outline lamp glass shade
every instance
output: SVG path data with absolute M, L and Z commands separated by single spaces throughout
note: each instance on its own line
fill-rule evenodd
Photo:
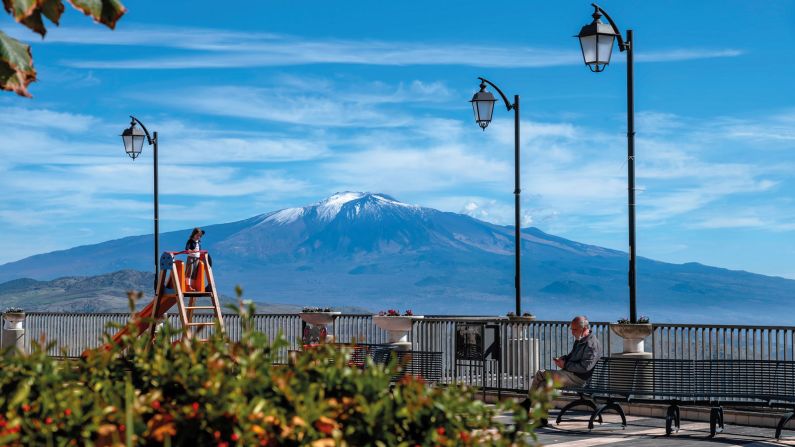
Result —
M 607 65 L 610 60 L 615 36 L 611 34 L 609 35 L 603 34 L 598 35 L 597 50 L 597 63 Z
M 580 32 L 577 36 L 580 42 L 584 63 L 593 71 L 598 72 L 604 70 L 605 66 L 609 64 L 614 41 L 617 35 L 611 25 L 603 23 L 599 19 L 600 15 L 595 13 L 594 16 L 594 21 L 590 24 L 583 26 Z
M 133 125 L 129 128 L 124 130 L 121 136 L 122 136 L 125 151 L 131 158 L 136 159 L 141 153 L 145 137 L 143 130 L 138 128 Z
M 476 122 L 484 131 L 492 119 L 494 105 L 496 101 L 492 93 L 482 90 L 474 95 L 471 101 Z
M 594 63 L 598 59 L 597 54 L 597 35 L 588 35 L 586 36 L 579 36 L 580 43 L 584 61 L 586 65 L 590 65 Z

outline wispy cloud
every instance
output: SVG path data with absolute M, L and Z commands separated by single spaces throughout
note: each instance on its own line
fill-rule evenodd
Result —
M 303 87 L 309 81 L 289 76 L 285 83 L 273 88 L 253 88 L 230 85 L 218 86 L 203 86 L 187 89 L 171 90 L 148 96 L 143 100 L 197 113 L 308 126 L 312 128 L 358 127 L 363 128 L 408 126 L 416 120 L 406 112 L 405 106 L 418 103 L 434 103 L 450 100 L 453 96 L 449 88 L 441 81 L 425 82 L 419 80 L 391 85 L 380 83 L 357 83 L 356 88 L 343 84 L 339 85 L 325 80 L 317 80 L 309 90 Z
M 425 42 L 333 39 L 310 39 L 283 34 L 253 33 L 216 29 L 138 26 L 130 24 L 111 33 L 89 28 L 73 28 L 57 29 L 48 34 L 44 44 L 71 44 L 105 46 L 132 46 L 165 49 L 147 57 L 94 60 L 63 60 L 63 65 L 80 68 L 123 69 L 183 69 L 302 65 L 309 64 L 345 64 L 395 66 L 416 65 L 453 65 L 504 68 L 528 68 L 580 64 L 580 56 L 569 48 L 563 49 L 502 45 L 477 45 L 458 43 L 443 43 L 429 44 Z M 743 51 L 735 49 L 671 49 L 654 52 L 646 52 L 638 57 L 639 62 L 666 62 L 698 59 L 741 56 Z

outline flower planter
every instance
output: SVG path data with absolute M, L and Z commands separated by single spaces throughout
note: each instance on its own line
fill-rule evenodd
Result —
M 394 345 L 398 345 L 399 349 L 408 350 L 411 348 L 411 342 L 408 341 L 408 334 L 411 330 L 413 321 L 419 319 L 423 318 L 423 316 L 386 316 L 374 315 L 372 318 L 374 324 L 389 333 L 389 342 Z
M 316 325 L 325 325 L 329 324 L 333 322 L 335 317 L 340 315 L 342 312 L 302 312 L 298 314 L 302 320 L 309 324 Z
M 533 315 L 524 315 L 522 316 L 511 315 L 507 316 L 508 320 L 512 322 L 531 322 L 536 320 L 536 317 Z
M 306 324 L 303 330 L 302 340 L 304 345 L 309 345 L 328 342 L 329 338 L 327 325 L 333 323 L 335 318 L 341 314 L 341 312 L 302 312 L 298 314 Z
M 25 319 L 25 312 L 9 312 L 3 314 L 4 325 L 4 329 L 11 330 L 20 330 L 24 329 L 23 323 Z
M 653 333 L 653 328 L 651 324 L 611 324 L 610 328 L 613 333 L 623 338 L 623 353 L 628 354 L 644 353 L 644 339 Z

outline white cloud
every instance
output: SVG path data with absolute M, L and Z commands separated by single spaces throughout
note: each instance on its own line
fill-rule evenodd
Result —
M 148 99 L 161 104 L 176 105 L 184 109 L 207 114 L 323 127 L 385 127 L 406 125 L 411 119 L 401 113 L 388 113 L 372 107 L 362 107 L 363 102 L 340 95 L 336 97 L 324 95 L 310 95 L 276 89 L 250 88 L 230 86 L 197 88 L 182 92 L 154 95 Z
M 52 30 L 42 44 L 73 44 L 150 47 L 152 55 L 140 59 L 131 58 L 112 60 L 63 60 L 64 65 L 81 68 L 124 69 L 179 69 L 278 66 L 331 63 L 398 66 L 409 65 L 458 65 L 483 67 L 526 68 L 581 64 L 580 55 L 569 50 L 517 46 L 477 45 L 458 43 L 429 44 L 425 42 L 335 39 L 313 40 L 295 36 L 199 28 L 142 26 L 129 24 L 110 33 L 92 28 L 65 28 Z M 669 50 L 645 52 L 637 57 L 639 62 L 661 62 L 739 56 L 744 52 L 734 49 L 673 49 Z M 22 32 L 14 29 L 12 35 L 17 36 Z
M 40 109 L 17 107 L 0 107 L 0 126 L 5 127 L 36 129 L 37 133 L 41 129 L 49 129 L 60 130 L 72 133 L 84 132 L 90 129 L 98 123 L 97 119 L 91 116 L 79 114 L 61 112 L 45 109 Z
M 755 216 L 728 216 L 724 217 L 713 217 L 697 222 L 692 225 L 695 228 L 709 229 L 730 228 L 756 228 L 765 226 L 768 224 L 762 219 Z
M 420 149 L 397 148 L 375 144 L 373 149 L 343 154 L 331 161 L 323 163 L 323 171 L 327 173 L 329 179 L 342 189 L 369 191 L 396 191 L 409 192 L 428 191 L 459 187 L 463 184 L 492 184 L 510 175 L 512 170 L 509 165 L 482 155 L 474 154 L 457 145 L 442 145 Z

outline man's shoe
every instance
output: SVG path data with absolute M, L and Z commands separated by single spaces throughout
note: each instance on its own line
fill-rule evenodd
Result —
M 541 418 L 539 421 L 539 428 L 541 427 L 545 427 L 549 425 L 548 421 L 549 420 L 545 418 Z

